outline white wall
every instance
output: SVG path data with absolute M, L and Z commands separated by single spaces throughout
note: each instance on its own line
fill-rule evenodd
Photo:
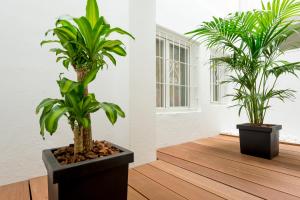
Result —
M 226 15 L 229 13 L 237 10 L 239 5 L 237 0 L 212 0 L 208 1 L 204 0 L 187 0 L 183 1 L 175 0 L 177 1 L 171 0 L 159 0 L 156 5 L 157 15 L 156 19 L 158 24 L 182 34 L 186 32 L 190 31 L 194 29 L 199 25 L 200 25 L 202 21 L 210 20 L 212 16 L 217 16 L 221 17 Z
M 156 159 L 156 151 L 155 144 L 156 140 L 155 129 L 155 96 L 156 92 L 155 81 L 155 37 L 156 33 L 155 12 L 155 1 L 151 0 L 130 0 L 130 29 L 136 37 L 136 41 L 131 41 L 130 46 L 130 113 L 131 117 L 130 122 L 130 143 L 133 147 L 132 149 L 135 153 L 135 158 L 138 164 L 145 163 Z
M 199 83 L 200 91 L 199 97 L 200 101 L 199 107 L 197 112 L 176 113 L 160 113 L 156 115 L 156 132 L 157 146 L 160 147 L 180 143 L 198 138 L 206 137 L 217 134 L 221 129 L 218 112 L 220 109 L 224 109 L 225 106 L 210 104 L 210 95 L 209 90 L 210 86 L 209 57 L 209 52 L 205 47 L 201 46 L 197 58 L 200 79 Z M 157 14 L 156 18 L 157 24 L 172 30 L 181 34 L 183 34 L 194 29 L 204 21 L 210 20 L 212 16 L 225 16 L 229 13 L 237 10 L 239 5 L 238 1 L 232 0 L 228 1 L 218 0 L 213 0 L 209 1 L 203 0 L 188 0 L 184 1 L 162 0 L 157 1 L 156 10 Z
M 0 67 L 1 71 L 0 76 L 1 93 L 0 106 L 0 118 L 1 122 L 0 131 L 1 138 L 0 143 L 0 185 L 46 174 L 41 158 L 41 153 L 43 149 L 51 148 L 66 145 L 72 142 L 72 133 L 65 120 L 60 122 L 60 128 L 54 136 L 47 136 L 44 142 L 40 136 L 39 131 L 38 116 L 34 115 L 35 106 L 45 97 L 59 97 L 59 91 L 56 85 L 56 81 L 60 72 L 65 72 L 70 78 L 74 77 L 71 69 L 69 73 L 59 64 L 55 64 L 55 56 L 48 52 L 48 47 L 42 48 L 38 45 L 43 38 L 44 32 L 53 27 L 56 17 L 67 14 L 75 16 L 85 15 L 85 0 L 54 0 L 50 1 L 28 0 L 26 1 L 1 1 L 0 14 L 1 12 L 0 22 L 2 27 L 0 34 L 0 56 L 1 60 Z M 150 110 L 154 107 L 154 83 L 145 86 L 149 94 L 135 86 L 139 84 L 142 79 L 150 82 L 151 77 L 155 76 L 154 71 L 145 71 L 144 69 L 154 65 L 154 55 L 155 19 L 155 1 L 147 0 L 147 7 L 143 6 L 140 2 L 132 0 L 99 0 L 100 11 L 112 25 L 121 27 L 133 32 L 137 38 L 137 43 L 131 42 L 126 37 L 122 38 L 126 43 L 129 55 L 125 58 L 119 58 L 117 67 L 112 66 L 100 73 L 96 81 L 91 85 L 90 90 L 95 93 L 100 101 L 108 101 L 117 103 L 124 109 L 127 115 L 126 119 L 120 119 L 114 127 L 107 121 L 104 113 L 100 112 L 92 116 L 94 138 L 100 140 L 104 139 L 134 150 L 136 154 L 136 164 L 152 161 L 155 153 L 154 148 L 149 148 L 154 144 L 155 136 L 152 143 L 144 143 L 145 147 L 138 142 L 154 135 L 155 122 Z M 132 17 L 147 21 L 149 28 L 144 30 L 148 33 L 138 30 L 138 21 L 131 23 Z M 140 107 L 145 99 L 149 100 L 142 105 L 147 108 L 145 114 L 140 117 Z M 138 70 L 144 59 L 148 64 L 143 66 L 143 70 Z M 130 103 L 130 98 L 136 98 L 142 102 Z M 143 123 L 148 124 L 147 132 L 142 130 Z M 140 57 L 135 59 L 130 53 L 131 51 Z M 134 69 L 136 74 L 130 74 Z M 135 51 L 139 48 L 140 53 Z M 139 76 L 140 78 L 133 78 Z

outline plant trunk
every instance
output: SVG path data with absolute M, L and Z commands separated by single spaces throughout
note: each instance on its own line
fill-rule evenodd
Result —
M 83 136 L 83 128 L 78 126 L 79 125 L 74 125 L 74 130 L 73 128 L 74 136 L 74 155 L 78 155 L 76 154 L 81 153 L 84 151 Z
M 91 126 L 88 128 L 83 128 L 83 146 L 85 151 L 90 151 L 92 148 L 93 147 L 92 134 Z M 77 74 L 77 80 L 80 82 L 82 82 L 86 76 L 88 72 L 87 70 L 76 70 Z M 88 94 L 88 87 L 84 88 L 84 95 L 87 96 Z M 90 119 L 90 115 L 88 115 L 87 118 Z

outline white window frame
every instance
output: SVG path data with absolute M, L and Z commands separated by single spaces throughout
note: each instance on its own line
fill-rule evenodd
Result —
M 225 96 L 227 92 L 227 85 L 221 82 L 226 81 L 227 73 L 225 64 L 219 64 L 213 63 L 212 59 L 210 62 L 210 102 L 213 104 L 227 104 L 225 97 Z M 214 50 L 211 50 L 211 55 L 210 57 L 211 59 L 219 56 L 224 56 L 224 54 L 221 54 L 221 53 Z M 218 95 L 217 93 L 218 98 L 216 100 L 214 96 L 215 94 L 215 89 L 218 88 Z M 217 77 L 214 76 L 216 75 Z
M 156 107 L 158 113 L 163 112 L 183 112 L 194 111 L 198 109 L 198 106 L 192 105 L 191 102 L 191 90 L 193 89 L 198 90 L 198 83 L 194 84 L 191 83 L 191 68 L 193 67 L 191 61 L 191 52 L 195 43 L 195 42 L 186 37 L 174 32 L 160 26 L 157 26 L 157 32 L 156 39 L 163 40 L 164 49 L 164 55 L 163 60 L 164 66 L 163 65 L 164 80 L 164 84 L 156 81 L 156 85 L 160 84 L 164 86 L 163 95 L 165 96 L 161 99 L 165 101 L 162 105 L 162 107 Z M 170 86 L 174 85 L 173 89 L 175 92 L 175 86 L 180 87 L 178 91 L 180 93 L 179 98 L 179 105 L 181 105 L 181 86 L 186 88 L 185 102 L 186 106 L 172 106 L 170 100 L 171 96 L 170 91 Z M 169 75 L 170 75 L 170 62 L 173 62 L 177 64 L 179 69 L 178 84 L 175 83 L 173 78 L 173 83 L 171 83 Z M 181 85 L 181 71 L 180 73 L 181 68 L 180 64 L 184 64 L 187 69 L 185 74 L 186 78 L 185 77 L 186 81 L 184 85 Z M 181 51 L 181 48 L 184 48 L 186 53 L 185 60 L 186 62 L 182 63 L 180 55 Z M 174 49 L 177 45 L 179 49 L 179 61 L 175 61 L 175 53 Z M 170 45 L 173 45 L 173 59 L 170 59 Z M 192 97 L 197 99 L 192 101 L 198 101 L 198 97 Z M 156 58 L 162 58 L 157 55 L 156 53 Z M 172 103 L 175 104 L 175 98 Z M 175 96 L 173 91 L 173 93 L 173 99 Z M 157 101 L 155 105 L 157 106 Z M 158 49 L 161 50 L 161 48 Z

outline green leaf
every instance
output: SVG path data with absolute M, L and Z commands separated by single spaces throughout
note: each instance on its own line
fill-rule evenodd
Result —
M 48 132 L 52 135 L 57 129 L 58 124 L 58 120 L 68 111 L 68 108 L 60 106 L 55 106 L 50 112 L 46 119 L 45 120 L 45 127 Z
M 121 47 L 120 46 L 116 46 L 116 47 L 109 49 L 106 50 L 109 51 L 121 56 L 126 56 L 127 54 L 125 50 Z
M 68 59 L 68 58 L 64 56 L 62 57 L 57 57 L 56 62 L 58 62 L 63 59 Z
M 39 110 L 50 105 L 54 105 L 54 104 L 59 102 L 61 100 L 55 99 L 47 98 L 42 101 L 41 102 L 37 107 L 36 110 L 36 114 L 37 114 L 41 111 Z
M 91 103 L 96 102 L 95 95 L 93 94 L 88 94 L 88 95 L 84 97 L 83 102 L 82 108 L 83 110 L 87 110 Z
M 83 86 L 86 87 L 87 87 L 89 83 L 93 81 L 95 79 L 98 72 L 100 68 L 98 67 L 93 68 L 89 73 L 88 73 L 83 82 Z
M 85 110 L 85 114 L 88 114 L 93 113 L 97 111 L 101 108 L 102 108 L 101 104 L 98 102 L 93 102 L 91 103 L 87 106 Z
M 107 40 L 109 41 L 105 41 L 101 47 L 101 48 L 106 49 L 108 49 L 113 48 L 118 46 L 123 45 L 122 41 L 118 40 Z
M 63 60 L 63 65 L 67 70 L 70 64 L 70 61 L 68 60 Z
M 82 118 L 78 118 L 78 120 L 83 127 L 85 128 L 89 128 L 91 123 L 90 124 L 90 120 L 88 118 L 84 117 Z
M 68 38 L 70 39 L 68 40 L 76 40 L 77 35 L 77 31 L 71 28 L 64 26 L 60 27 L 58 27 L 53 30 L 57 33 L 57 32 L 61 32 L 59 33 L 63 34 Z
M 40 117 L 39 124 L 40 122 L 40 134 L 43 138 L 44 140 L 45 125 L 45 121 L 49 115 L 50 112 L 53 106 L 54 105 L 50 105 L 50 106 L 45 107 Z
M 123 118 L 125 118 L 125 114 L 123 110 L 117 105 L 112 103 L 106 103 L 108 104 L 115 110 L 116 110 L 118 115 Z
M 117 112 L 110 104 L 106 103 L 101 103 L 102 108 L 105 112 L 107 117 L 113 126 L 116 123 L 117 119 Z
M 63 47 L 64 48 L 67 50 L 69 56 L 71 57 L 75 55 L 76 55 L 76 47 L 73 46 L 70 42 L 71 38 L 69 38 L 69 36 L 62 32 L 63 31 L 57 30 L 55 29 L 54 31 L 58 38 L 59 38 L 59 42 L 57 43 L 60 43 Z
M 117 28 L 113 28 L 109 30 L 106 34 L 106 36 L 108 36 L 112 33 L 115 32 L 123 35 L 127 35 L 131 37 L 133 39 L 135 39 L 135 37 L 131 34 L 128 32 L 120 28 L 116 27 Z
M 77 32 L 73 25 L 72 24 L 72 23 L 66 20 L 62 19 L 59 19 L 57 20 L 55 25 L 57 26 L 55 27 L 60 27 L 60 26 L 64 27 L 68 27 L 73 33 L 76 33 Z
M 81 17 L 79 18 L 75 18 L 74 20 L 76 24 L 77 24 L 81 34 L 82 34 L 83 38 L 84 38 L 85 44 L 87 48 L 87 49 L 91 50 L 93 46 L 93 34 L 92 27 L 90 23 L 87 19 L 86 17 Z
M 44 40 L 39 44 L 42 46 L 45 44 L 52 43 L 60 43 L 60 41 L 58 40 Z
M 65 97 L 66 101 L 69 108 L 72 108 L 72 112 L 73 110 L 74 112 L 77 116 L 81 116 L 83 112 L 82 112 L 80 108 L 80 104 L 82 96 L 80 94 L 80 97 L 77 93 L 71 92 L 70 92 L 65 95 Z
M 80 84 L 74 81 L 70 80 L 66 78 L 64 78 L 62 79 L 57 81 L 58 85 L 59 85 L 60 91 L 62 94 L 66 94 L 69 93 L 80 85 Z
M 112 54 L 106 52 L 102 52 L 103 55 L 110 59 L 111 62 L 115 65 L 116 65 L 116 59 L 112 56 L 114 55 L 110 55 Z
M 96 0 L 89 0 L 87 1 L 86 12 L 86 17 L 89 21 L 92 26 L 93 27 L 94 27 L 98 20 L 99 16 L 99 11 L 98 7 L 97 2 Z

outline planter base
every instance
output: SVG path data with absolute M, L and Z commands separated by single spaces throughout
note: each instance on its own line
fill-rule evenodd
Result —
M 271 159 L 278 155 L 279 153 L 279 130 L 283 127 L 280 125 L 271 125 L 267 127 L 261 127 L 253 126 L 249 124 L 240 124 L 242 125 L 237 125 L 238 130 L 239 128 L 240 144 L 240 150 L 242 154 L 246 154 L 249 155 L 263 158 L 267 159 Z
M 43 160 L 47 169 L 48 175 L 48 192 L 49 200 L 94 200 L 98 199 L 113 200 L 127 200 L 128 172 L 129 163 L 133 162 L 133 152 L 127 150 L 116 145 L 112 145 L 122 151 L 120 153 L 109 156 L 67 165 L 60 165 L 52 153 L 53 149 L 43 151 Z
M 118 167 L 85 177 L 79 178 L 72 181 L 67 181 L 54 184 L 48 174 L 48 190 L 49 200 L 92 200 L 96 199 L 115 200 L 127 200 L 128 165 Z

